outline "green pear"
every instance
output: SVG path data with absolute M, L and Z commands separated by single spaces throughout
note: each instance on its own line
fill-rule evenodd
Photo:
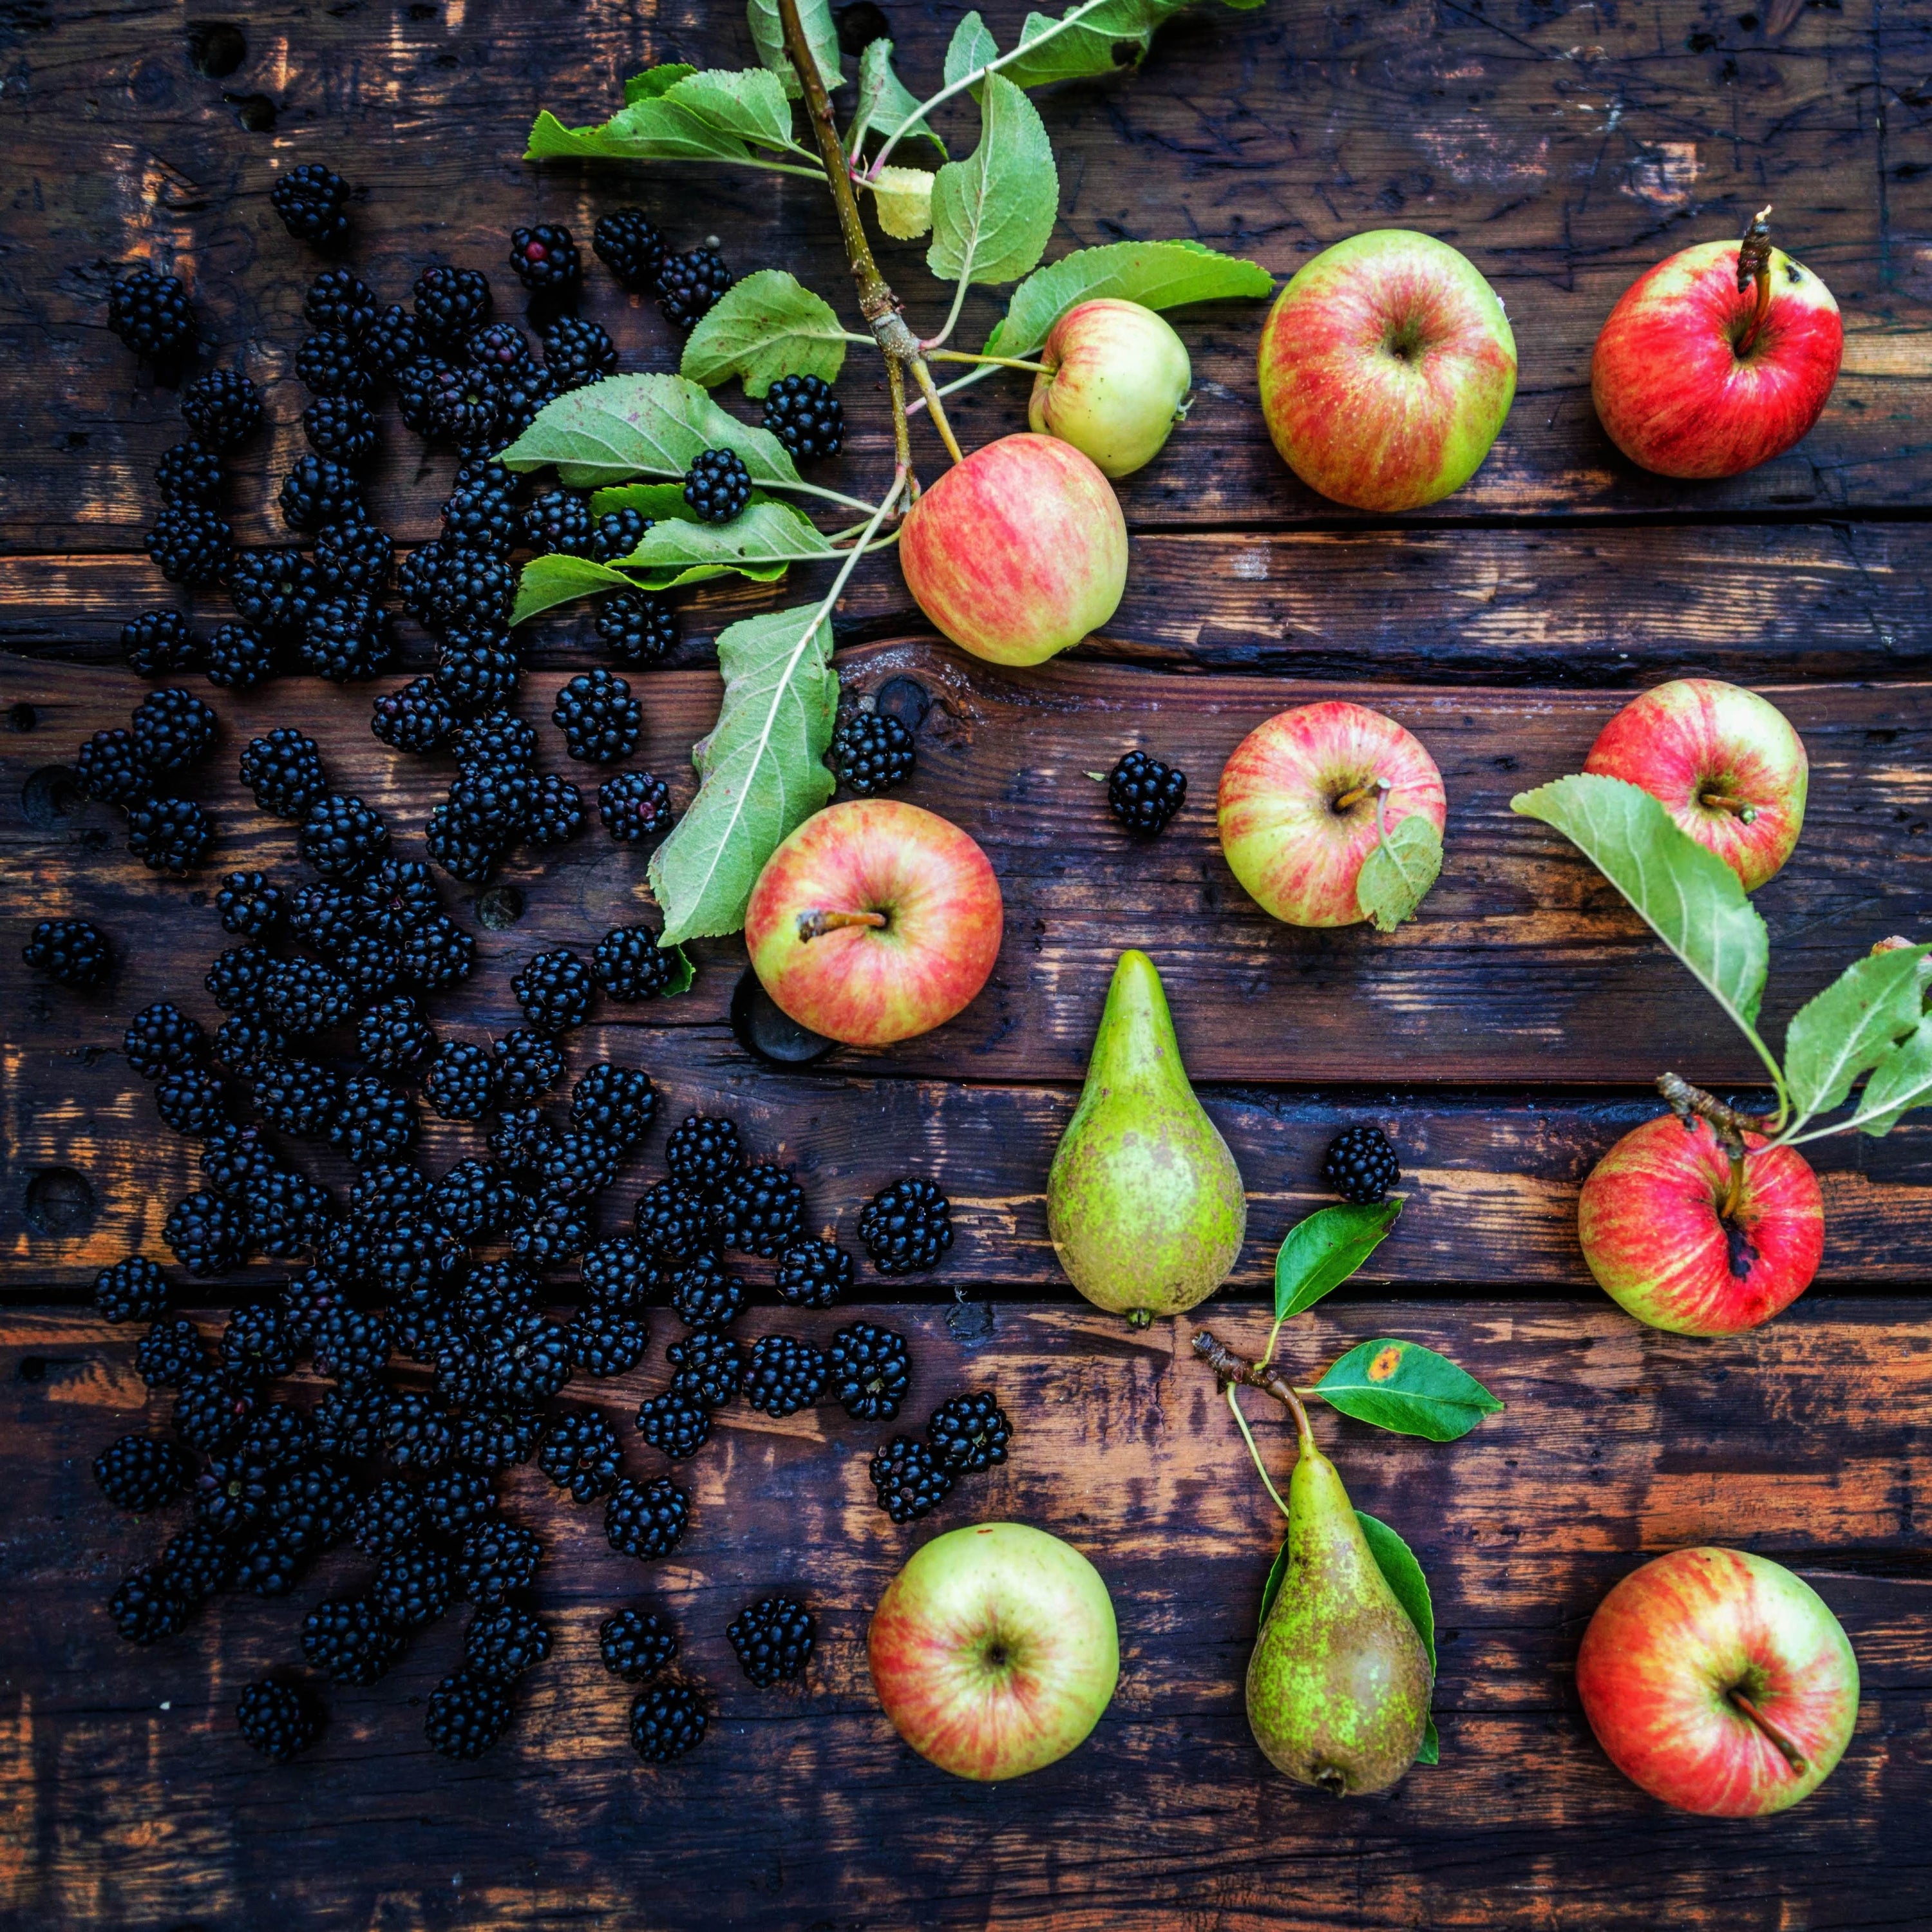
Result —
M 1246 1208 L 1241 1177 L 1226 1143 L 1196 1100 L 1186 1076 L 1160 979 L 1146 954 L 1130 950 L 1118 961 L 1078 1107 L 1058 1146 L 1048 1181 L 1048 1230 L 1060 1265 L 1081 1294 L 1100 1308 L 1126 1315 L 1136 1326 L 1193 1307 L 1216 1290 L 1232 1269 L 1245 1235 Z
M 1315 1443 L 1304 1421 L 1298 1460 L 1289 1486 L 1286 1568 L 1251 1656 L 1245 1690 L 1250 1730 L 1271 1763 L 1293 1779 L 1342 1796 L 1376 1792 L 1395 1784 L 1414 1761 L 1424 1737 L 1433 1676 L 1420 1635 L 1374 1559 L 1338 1472 Z

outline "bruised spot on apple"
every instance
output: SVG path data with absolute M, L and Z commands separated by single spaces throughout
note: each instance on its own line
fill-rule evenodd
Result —
M 1714 679 L 1684 679 L 1659 686 L 1625 706 L 1604 727 L 1586 762 L 1587 772 L 1623 780 L 1649 792 L 1664 804 L 1680 828 L 1731 866 L 1747 892 L 1755 890 L 1780 870 L 1794 848 L 1802 829 L 1808 787 L 1808 760 L 1797 734 L 1781 712 L 1754 692 Z
M 1237 879 L 1264 911 L 1289 924 L 1314 928 L 1342 927 L 1364 920 L 1355 889 L 1363 863 L 1378 841 L 1377 796 L 1384 785 L 1382 816 L 1390 832 L 1411 813 L 1422 814 L 1440 834 L 1446 824 L 1446 798 L 1438 768 L 1419 741 L 1396 722 L 1369 708 L 1342 700 L 1328 700 L 1280 712 L 1250 732 L 1229 758 L 1220 780 L 1216 814 L 1223 852 Z
M 1599 1286 L 1637 1320 L 1670 1332 L 1705 1336 L 1733 1334 L 1760 1324 L 1783 1310 L 1810 1285 L 1821 1261 L 1823 1243 L 1822 1195 L 1810 1166 L 1792 1148 L 1767 1148 L 1762 1136 L 1747 1136 L 1742 1183 L 1735 1207 L 1724 1212 L 1732 1181 L 1731 1160 L 1708 1122 L 1665 1114 L 1634 1130 L 1613 1146 L 1585 1181 L 1579 1202 L 1579 1235 L 1585 1258 Z
M 858 800 L 835 805 L 806 820 L 772 854 L 753 889 L 746 913 L 746 941 L 756 976 L 780 1009 L 802 1026 L 848 1045 L 877 1047 L 927 1032 L 959 1013 L 981 990 L 996 961 L 1003 928 L 1003 902 L 998 881 L 985 853 L 968 834 L 935 814 L 898 800 Z
M 1052 436 L 1017 434 L 981 447 L 940 476 L 916 502 L 902 524 L 898 551 L 906 585 L 926 616 L 951 641 L 986 661 L 1015 667 L 1036 664 L 1077 643 L 1112 617 L 1125 589 L 1128 542 L 1124 518 L 1110 483 L 1093 461 L 1070 443 Z
M 1782 1811 L 1808 1796 L 1840 1762 L 1856 1726 L 1860 1685 L 1856 1658 L 1837 1617 L 1804 1580 L 1769 1559 L 1726 1548 L 1682 1549 L 1653 1560 L 1620 1580 L 1599 1605 L 1580 1647 L 1575 1678 L 1586 1716 L 1600 1743 L 1616 1766 L 1649 1795 L 1683 1810 L 1706 1816 L 1750 1818 Z
M 1038 357 L 1049 373 L 1036 376 L 1028 408 L 1030 427 L 1072 443 L 1111 478 L 1124 476 L 1143 466 L 1160 452 L 1178 417 L 1191 384 L 1191 366 L 1186 346 L 1165 319 L 1138 302 L 1102 298 L 1076 305 L 1055 322 Z

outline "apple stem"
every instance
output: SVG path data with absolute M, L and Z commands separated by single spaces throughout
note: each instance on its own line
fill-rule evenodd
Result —
M 1332 802 L 1331 809 L 1337 814 L 1346 812 L 1372 796 L 1386 794 L 1392 788 L 1388 781 L 1377 776 L 1342 794 Z
M 808 943 L 835 930 L 856 927 L 883 928 L 888 924 L 887 915 L 875 911 L 843 911 L 812 910 L 797 915 L 798 935 L 801 943 Z
M 1699 794 L 1698 802 L 1705 808 L 1729 813 L 1748 826 L 1754 823 L 1758 814 L 1755 805 L 1726 794 L 1710 790 Z
M 1730 1180 L 1720 1214 L 1726 1220 L 1736 1214 L 1743 1194 L 1747 1152 L 1744 1136 L 1748 1132 L 1768 1133 L 1775 1130 L 1776 1124 L 1764 1117 L 1746 1114 L 1731 1107 L 1670 1071 L 1659 1076 L 1655 1084 L 1676 1116 L 1688 1125 L 1694 1115 L 1708 1122 L 1730 1160 Z
M 1762 1712 L 1741 1688 L 1734 1688 L 1726 1694 L 1730 1702 L 1751 1721 L 1786 1760 L 1794 1774 L 1802 1777 L 1809 1769 L 1808 1762 L 1800 1745 Z
M 1050 376 L 1054 372 L 1041 362 L 1020 358 L 978 354 L 969 352 L 927 347 L 929 360 L 986 365 Z
M 1204 1362 L 1224 1385 L 1241 1384 L 1257 1388 L 1284 1404 L 1293 1417 L 1304 1447 L 1313 1447 L 1312 1432 L 1307 1412 L 1297 1391 L 1280 1373 L 1265 1363 L 1246 1363 L 1238 1357 L 1209 1330 L 1198 1330 L 1192 1342 L 1193 1353 Z
M 1771 246 L 1768 221 L 1773 208 L 1768 204 L 1752 219 L 1739 245 L 1736 285 L 1741 294 L 1756 284 L 1756 300 L 1752 318 L 1735 352 L 1741 358 L 1748 355 L 1762 328 L 1772 301 Z

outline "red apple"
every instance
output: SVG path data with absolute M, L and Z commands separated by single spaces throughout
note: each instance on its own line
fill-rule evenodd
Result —
M 1598 1608 L 1579 1649 L 1576 1678 L 1586 1714 L 1599 1742 L 1617 1768 L 1652 1796 L 1685 1810 L 1706 1816 L 1750 1818 L 1784 1810 L 1809 1796 L 1838 1763 L 1852 1733 L 1858 1705 L 1859 1674 L 1852 1648 L 1833 1612 L 1802 1580 L 1771 1560 L 1726 1548 L 1679 1550 L 1648 1562 L 1618 1582 Z
M 1395 513 L 1433 502 L 1462 487 L 1480 466 L 1507 416 L 1515 391 L 1517 364 L 1513 334 L 1499 298 L 1478 271 L 1458 251 L 1425 234 L 1390 229 L 1364 232 L 1333 245 L 1303 266 L 1280 295 L 1263 329 L 1258 370 L 1262 410 L 1277 451 L 1303 481 L 1326 497 L 1360 509 Z
M 1004 665 L 1034 665 L 1079 641 L 1114 615 L 1124 589 L 1128 553 L 1125 520 L 1110 484 L 1088 455 L 1055 436 L 1018 434 L 979 448 L 940 477 L 916 501 L 903 522 L 898 550 L 905 584 L 926 616 L 949 639 L 976 656 Z
M 1178 419 L 1191 382 L 1191 366 L 1186 347 L 1172 326 L 1159 314 L 1136 302 L 1102 298 L 1078 304 L 1056 321 L 1037 358 L 1052 373 L 1036 376 L 1028 405 L 1029 426 L 1072 442 L 1111 478 L 1123 476 L 1147 464 L 1158 454 Z
M 940 1536 L 918 1550 L 886 1589 L 870 1624 L 867 1654 L 874 1686 L 887 1717 L 908 1744 L 940 1768 L 962 1778 L 991 1781 L 1019 1776 L 1058 1761 L 1084 1742 L 1109 1703 L 1118 1677 L 1119 1654 L 1116 1622 L 1105 1583 L 1085 1556 L 1058 1538 L 1022 1523 L 999 1522 L 968 1526 Z
M 1790 855 L 1802 826 L 1809 768 L 1803 745 L 1784 714 L 1755 692 L 1720 680 L 1686 678 L 1657 686 L 1627 706 L 1605 724 L 1586 760 L 1586 771 L 1632 783 L 1660 799 L 1682 830 L 1725 860 L 1750 892 L 1774 875 Z
M 1648 269 L 1618 300 L 1599 334 L 1592 360 L 1592 391 L 1600 419 L 1618 448 L 1642 467 L 1673 478 L 1707 479 L 1737 475 L 1796 446 L 1818 420 L 1836 380 L 1843 352 L 1843 328 L 1837 302 L 1816 276 L 1765 242 L 1762 272 L 1738 288 L 1739 242 L 1722 240 L 1686 248 Z
M 1377 782 L 1386 782 L 1385 822 L 1390 831 L 1412 812 L 1426 815 L 1440 834 L 1446 820 L 1446 800 L 1439 770 L 1426 750 L 1408 730 L 1383 714 L 1352 703 L 1330 700 L 1279 713 L 1252 731 L 1234 751 L 1220 776 L 1217 804 L 1220 835 L 1226 861 L 1245 890 L 1271 916 L 1298 926 L 1333 927 L 1357 923 L 1365 916 L 1358 903 L 1355 884 L 1364 860 L 1378 842 Z
M 923 1034 L 957 1015 L 975 998 L 992 971 L 1003 934 L 1003 903 L 998 881 L 983 851 L 969 836 L 945 820 L 914 805 L 884 800 L 860 800 L 837 804 L 807 819 L 773 852 L 754 885 L 746 909 L 746 939 L 754 972 L 776 1004 L 802 1027 L 850 1045 L 877 1046 Z
M 1795 1300 L 1816 1276 L 1824 1244 L 1822 1192 L 1809 1164 L 1792 1148 L 1766 1148 L 1762 1136 L 1748 1136 L 1742 1187 L 1733 1211 L 1723 1213 L 1732 1180 L 1731 1161 L 1709 1124 L 1700 1118 L 1687 1125 L 1672 1114 L 1649 1121 L 1622 1138 L 1593 1169 L 1580 1192 L 1578 1228 L 1584 1256 L 1597 1282 L 1630 1315 L 1656 1328 L 1700 1336 L 1733 1334 L 1768 1321 Z

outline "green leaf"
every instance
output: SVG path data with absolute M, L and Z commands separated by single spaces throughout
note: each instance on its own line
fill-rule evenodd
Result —
M 1355 1513 L 1370 1549 L 1390 1587 L 1418 1631 L 1428 1658 L 1432 1677 L 1437 1664 L 1432 1602 L 1425 1574 L 1405 1540 L 1388 1525 L 1359 1510 Z M 1427 1720 L 1416 1762 L 1426 1766 L 1439 1763 L 1439 1738 L 1432 1712 Z
M 525 158 L 752 161 L 751 146 L 804 154 L 791 134 L 790 110 L 776 78 L 763 70 L 680 71 L 658 89 L 655 82 L 674 70 L 659 68 L 627 85 L 627 105 L 597 128 L 565 128 L 548 110 L 540 112 L 532 128 Z
M 1058 317 L 1084 302 L 1102 298 L 1130 300 L 1159 310 L 1203 301 L 1267 298 L 1274 293 L 1274 278 L 1258 263 L 1217 253 L 1190 240 L 1116 243 L 1076 251 L 1029 274 L 1015 291 L 1005 316 L 985 341 L 983 353 L 1028 357 L 1042 344 Z
M 540 110 L 532 125 L 524 158 L 526 160 L 651 158 L 608 134 L 608 122 L 600 127 L 566 128 L 548 110 Z
M 1039 14 L 1030 14 L 1023 26 L 1018 55 L 1000 71 L 1022 88 L 1111 74 L 1120 68 L 1136 64 L 1148 50 L 1154 28 L 1186 4 L 1186 0 L 1099 0 L 1099 4 L 1074 5 L 1058 17 Z
M 1293 1226 L 1278 1250 L 1275 1268 L 1274 1312 L 1276 1320 L 1284 1320 L 1314 1305 L 1359 1269 L 1389 1232 L 1402 1208 L 1399 1199 L 1372 1204 L 1342 1204 L 1318 1210 Z
M 725 692 L 714 729 L 693 748 L 692 761 L 700 782 L 698 796 L 650 860 L 649 882 L 665 917 L 660 944 L 734 932 L 742 927 L 746 904 L 758 874 L 778 844 L 830 796 L 836 782 L 823 760 L 832 734 L 838 690 L 830 620 L 817 604 L 742 620 L 719 634 L 717 649 Z
M 682 478 L 698 454 L 708 448 L 730 447 L 741 454 L 754 482 L 784 484 L 800 480 L 790 455 L 770 433 L 742 423 L 719 406 L 702 388 L 680 376 L 655 373 L 612 376 L 568 393 L 547 406 L 500 458 L 512 470 L 530 470 L 554 464 L 566 488 L 591 488 L 642 476 Z
M 1838 1107 L 1847 1098 L 1856 1079 L 1874 1068 L 1921 1024 L 1924 1006 L 1920 962 L 1932 949 L 1921 946 L 1872 954 L 1857 960 L 1792 1017 L 1785 1037 L 1784 1070 L 1798 1120 Z
M 710 388 L 738 375 L 748 397 L 762 398 L 777 380 L 789 374 L 816 375 L 828 383 L 836 380 L 845 359 L 844 331 L 831 306 L 785 271 L 764 268 L 736 283 L 700 320 L 685 345 L 680 371 L 688 379 Z
M 1852 1118 L 1845 1124 L 1876 1138 L 1888 1132 L 1905 1112 L 1932 1102 L 1932 1018 L 1922 1022 L 1917 1030 L 1880 1060 L 1868 1080 Z
M 761 497 L 727 524 L 715 525 L 694 520 L 668 519 L 654 524 L 630 555 L 618 561 L 645 590 L 660 591 L 733 573 L 760 582 L 782 578 L 790 563 L 835 555 L 832 546 L 802 514 L 789 505 Z
M 1383 934 L 1392 932 L 1414 915 L 1439 876 L 1443 861 L 1442 842 L 1432 823 L 1420 812 L 1412 812 L 1397 823 L 1366 856 L 1358 875 L 1357 898 L 1359 908 Z
M 620 572 L 587 558 L 559 554 L 535 557 L 524 565 L 510 622 L 513 627 L 556 605 L 614 588 L 634 588 L 632 580 Z
M 679 80 L 661 98 L 664 105 L 687 113 L 710 127 L 754 145 L 782 150 L 794 148 L 791 109 L 777 76 L 761 69 L 735 70 L 706 70 Z
M 928 171 L 889 164 L 871 173 L 866 184 L 873 192 L 878 222 L 885 233 L 897 239 L 913 240 L 929 232 L 932 226 L 932 200 L 935 175 Z
M 641 74 L 627 78 L 624 84 L 624 102 L 627 105 L 662 96 L 679 82 L 694 74 L 699 70 L 688 64 L 672 63 L 656 66 Z
M 674 946 L 670 949 L 674 955 L 674 963 L 670 978 L 659 991 L 658 997 L 665 998 L 675 997 L 688 991 L 695 979 L 694 967 L 682 946 Z
M 620 484 L 598 489 L 592 494 L 590 507 L 594 519 L 619 510 L 632 508 L 652 521 L 676 519 L 698 522 L 697 514 L 685 500 L 682 485 L 674 483 Z
M 1346 1415 L 1384 1430 L 1438 1442 L 1452 1441 L 1468 1432 L 1486 1415 L 1499 1412 L 1504 1406 L 1456 1364 L 1418 1344 L 1382 1337 L 1360 1344 L 1336 1362 L 1316 1386 L 1316 1394 Z
M 800 98 L 802 88 L 786 51 L 782 21 L 777 0 L 748 0 L 748 14 L 753 39 L 761 64 L 776 77 L 788 98 Z M 828 92 L 844 85 L 836 24 L 832 17 L 830 0 L 798 0 L 800 19 L 808 45 Z
M 954 31 L 944 57 L 943 73 L 945 85 L 950 88 L 999 57 L 998 44 L 977 10 L 967 13 Z
M 932 273 L 944 280 L 992 284 L 1016 279 L 1035 266 L 1049 238 L 1057 216 L 1058 183 L 1051 145 L 1038 113 L 1018 88 L 996 74 L 986 83 L 980 143 L 971 155 L 938 170 L 933 190 L 934 239 L 926 258 Z
M 1551 825 L 1576 844 L 1762 1052 L 1754 1027 L 1768 968 L 1767 929 L 1729 866 L 1679 829 L 1658 800 L 1636 786 L 1607 777 L 1581 773 L 1567 776 L 1512 799 L 1512 810 Z
M 861 52 L 855 117 L 845 140 L 848 154 L 859 154 L 868 135 L 882 140 L 902 130 L 901 139 L 924 138 L 932 142 L 944 160 L 947 152 L 944 142 L 924 119 L 907 120 L 916 114 L 921 104 L 901 82 L 892 64 L 892 41 L 882 37 L 868 44 Z

